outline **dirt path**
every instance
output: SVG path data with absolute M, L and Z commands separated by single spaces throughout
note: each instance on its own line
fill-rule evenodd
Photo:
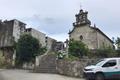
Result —
M 51 74 L 43 73 L 45 74 L 39 73 L 29 73 L 29 71 L 21 70 L 0 70 L 0 80 L 83 80 L 85 79 L 74 78 L 63 76 L 56 74 Z

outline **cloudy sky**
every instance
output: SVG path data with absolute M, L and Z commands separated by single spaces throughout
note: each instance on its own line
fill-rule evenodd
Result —
M 82 9 L 83 9 L 89 12 L 88 16 L 90 21 L 91 19 L 92 25 L 96 24 L 96 26 L 100 29 L 107 35 L 111 38 L 114 37 L 120 37 L 120 0 L 0 0 L 0 19 L 4 20 L 7 19 L 9 20 L 14 18 L 19 20 L 22 21 L 27 24 L 27 27 L 31 27 L 36 29 L 47 34 L 47 35 L 60 41 L 65 41 L 68 36 L 68 32 L 73 28 L 72 23 L 75 22 L 75 14 L 77 14 L 78 13 L 80 9 L 80 5 L 82 5 Z

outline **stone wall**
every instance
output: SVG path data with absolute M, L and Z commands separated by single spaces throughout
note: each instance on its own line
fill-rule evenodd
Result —
M 17 20 L 12 20 L 8 21 L 0 22 L 0 47 L 12 47 L 14 43 L 15 40 L 17 42 L 20 37 L 21 34 L 24 33 L 25 29 L 25 24 Z
M 13 22 L 13 26 L 12 24 L 13 28 L 13 29 L 12 33 L 14 34 L 12 34 L 14 38 L 15 41 L 17 42 L 20 37 L 20 35 L 24 34 L 26 26 L 26 24 L 18 20 L 15 19 L 10 21 Z
M 4 21 L 0 21 L 0 51 L 2 51 L 4 58 L 5 56 L 6 63 L 11 63 L 12 65 L 14 50 L 15 52 L 14 47 L 14 42 L 18 42 L 17 41 L 22 33 L 25 31 L 25 24 L 19 21 L 14 19 L 15 20 L 6 21 L 8 20 Z
M 98 59 L 91 59 L 93 60 L 87 59 L 83 59 L 79 61 L 74 61 L 70 62 L 72 61 L 62 60 L 58 60 L 57 63 L 57 69 L 58 73 L 64 75 L 74 77 L 83 77 L 83 71 L 84 67 L 88 65 L 89 64 L 93 63 Z
M 104 35 L 99 32 L 97 32 L 98 47 L 101 48 L 99 49 L 103 48 L 107 47 L 106 48 L 110 47 L 113 48 L 113 43 L 107 38 L 103 36 Z
M 34 37 L 39 40 L 40 43 L 43 47 L 47 45 L 46 44 L 45 40 L 46 34 L 43 33 L 35 29 L 31 28 L 27 28 L 26 31 L 26 33 L 30 34 Z
M 0 22 L 0 48 L 5 47 L 12 46 L 13 45 L 12 40 L 13 39 L 12 35 L 12 31 L 13 27 L 11 22 Z M 9 26 L 8 27 L 8 25 L 9 25 Z
M 99 59 L 82 59 L 78 61 L 70 61 L 63 59 L 58 59 L 57 61 L 56 56 L 55 54 L 47 54 L 43 56 L 41 56 L 41 58 L 39 60 L 39 65 L 37 65 L 33 71 L 39 73 L 57 73 L 63 75 L 74 77 L 81 77 L 82 79 L 83 75 L 83 71 L 84 67 L 92 63 L 94 63 Z
M 97 45 L 96 36 L 97 38 L 96 33 L 94 29 L 90 29 L 92 28 L 88 25 L 82 25 L 84 26 L 76 27 L 75 27 L 71 34 L 69 34 L 70 37 L 68 38 L 73 39 L 77 41 L 83 40 L 81 41 L 87 45 L 89 49 L 97 49 Z M 82 40 L 81 38 L 82 36 Z
M 50 37 L 46 37 L 46 47 L 48 51 L 53 51 L 54 50 L 54 46 L 55 46 L 57 41 L 54 39 Z

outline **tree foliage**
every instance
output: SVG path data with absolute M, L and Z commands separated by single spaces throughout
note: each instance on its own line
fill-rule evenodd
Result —
M 117 39 L 115 43 L 116 43 L 118 51 L 119 49 L 120 51 L 120 38 L 118 36 Z
M 105 58 L 108 57 L 115 57 L 116 55 L 115 50 L 109 47 L 102 49 L 98 49 L 96 53 L 96 56 L 99 57 Z
M 16 60 L 18 64 L 21 63 L 22 64 L 26 62 L 29 62 L 34 61 L 36 56 L 43 52 L 43 50 L 41 50 L 41 44 L 39 44 L 39 41 L 35 38 L 28 34 L 25 34 L 19 37 L 21 38 L 19 39 L 17 44 L 16 47 Z
M 87 47 L 83 42 L 79 41 L 70 40 L 69 43 L 69 49 L 68 50 L 69 54 L 73 55 L 71 56 L 79 57 L 79 58 L 87 55 L 88 51 L 88 48 Z

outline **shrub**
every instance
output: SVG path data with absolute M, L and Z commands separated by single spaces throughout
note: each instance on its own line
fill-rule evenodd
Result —
M 86 56 L 87 56 L 88 51 L 89 51 L 87 47 L 82 41 L 78 41 L 70 40 L 69 42 L 69 46 L 68 53 L 73 56 L 81 58 L 81 57 Z
M 25 35 L 21 35 L 19 40 L 18 41 L 17 45 L 16 46 L 16 65 L 18 65 L 18 67 L 27 62 L 30 63 L 28 62 L 33 62 L 34 64 L 35 58 L 36 56 L 41 55 L 46 51 L 46 48 L 42 48 L 41 46 L 42 45 L 38 43 L 40 43 L 39 40 L 28 34 L 23 34 Z
M 93 57 L 98 58 L 102 58 L 113 57 L 117 56 L 117 55 L 116 51 L 110 48 L 107 48 L 103 49 L 99 49 L 92 51 L 89 52 L 88 57 L 93 58 Z

